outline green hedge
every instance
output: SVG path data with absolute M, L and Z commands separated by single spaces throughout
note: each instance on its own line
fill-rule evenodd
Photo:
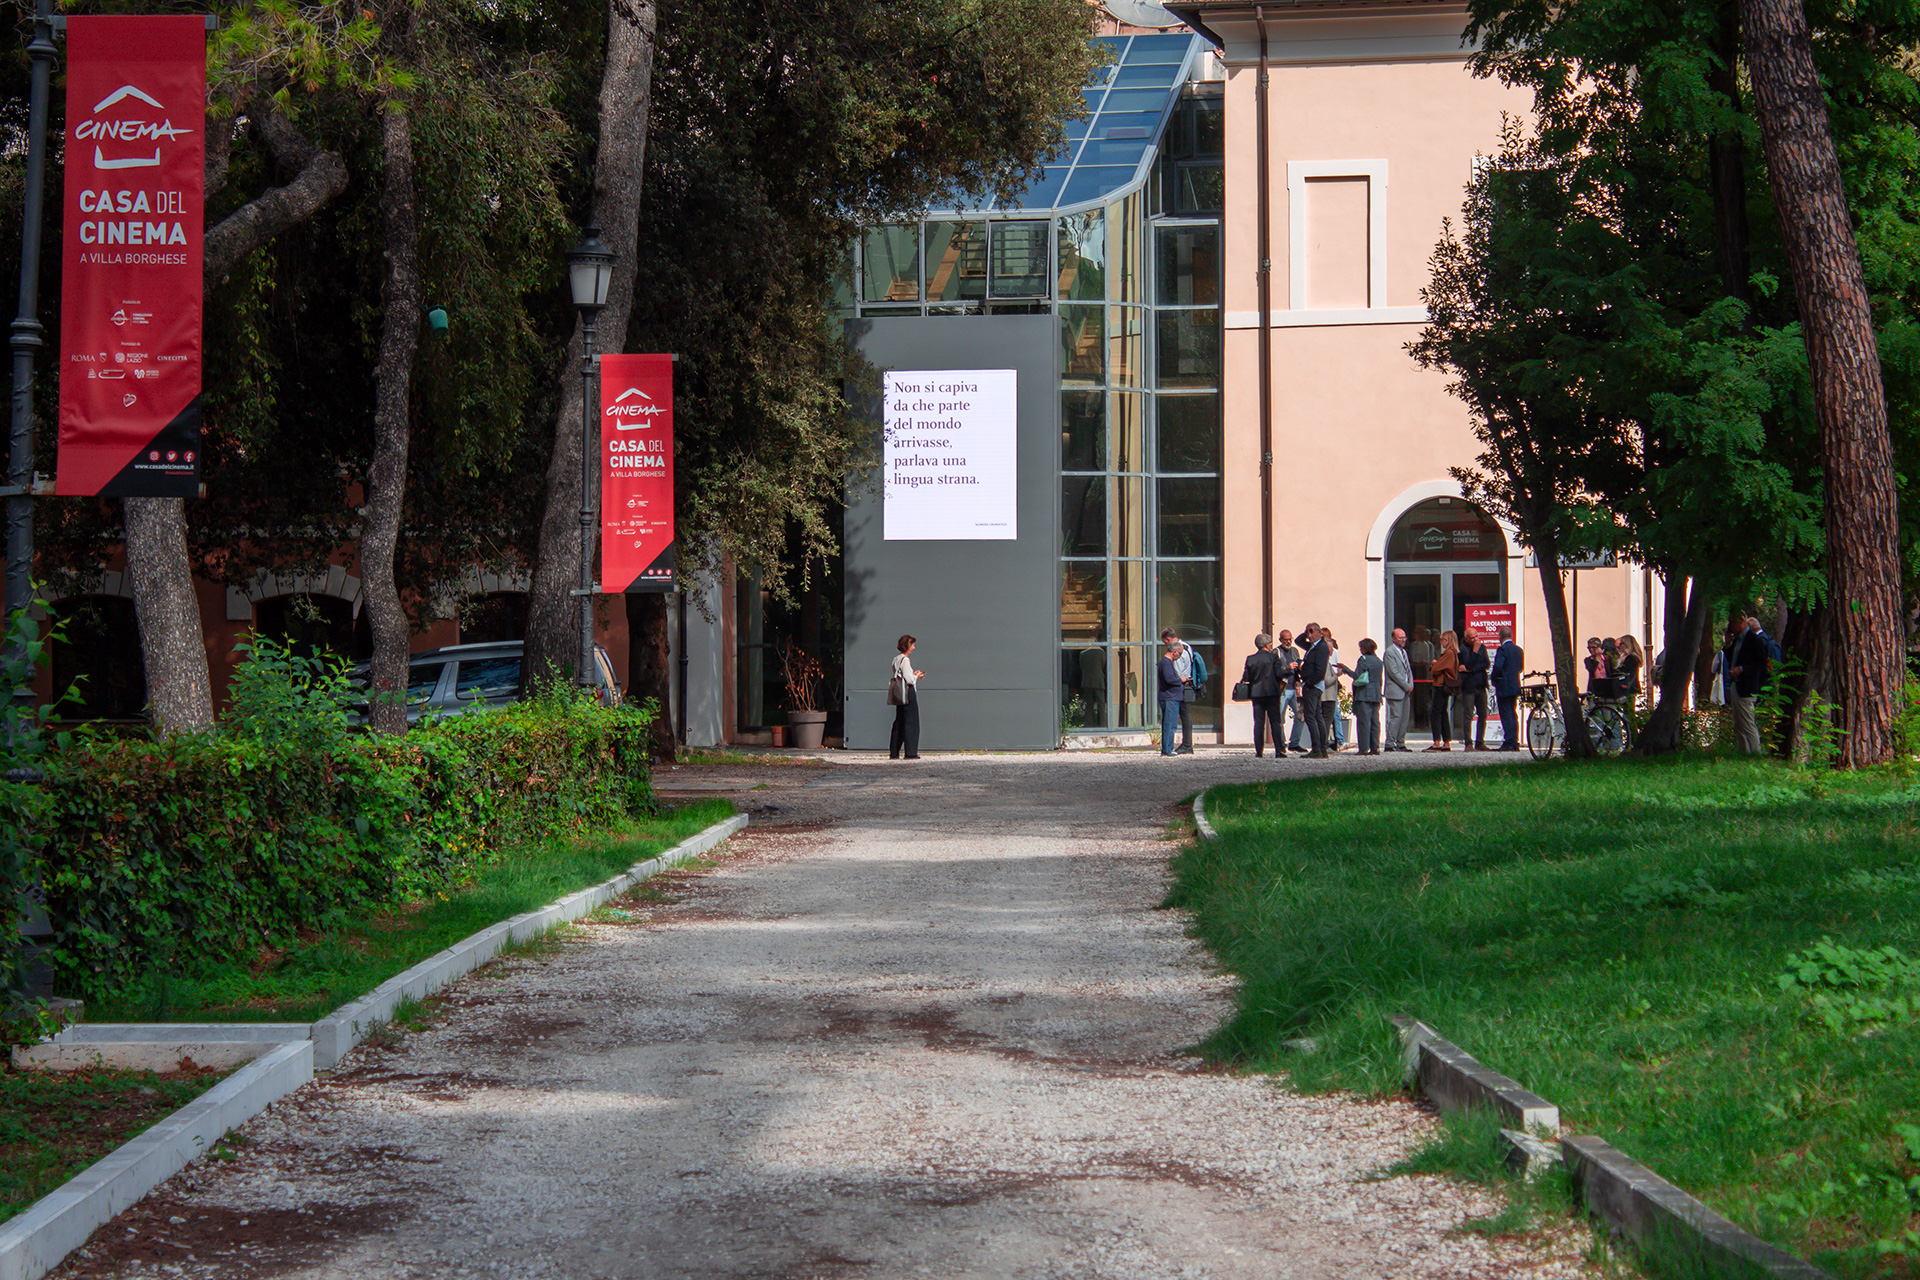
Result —
M 48 755 L 44 822 L 35 852 L 58 937 L 57 965 L 62 992 L 96 999 L 120 992 L 156 965 L 189 971 L 282 944 L 302 931 L 327 929 L 345 911 L 405 902 L 441 887 L 506 845 L 544 835 L 604 825 L 652 805 L 646 753 L 649 710 L 605 708 L 575 692 L 552 696 L 417 727 L 399 740 L 330 733 L 279 736 L 270 732 L 184 734 L 161 740 L 82 739 Z

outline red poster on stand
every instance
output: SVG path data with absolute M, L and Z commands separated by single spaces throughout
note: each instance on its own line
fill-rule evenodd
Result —
M 203 15 L 179 16 L 74 16 L 67 23 L 68 75 L 57 492 L 71 495 L 194 496 L 199 488 L 201 437 L 203 201 L 205 157 L 206 33 Z
M 1496 603 L 1492 604 L 1464 604 L 1464 620 L 1467 631 L 1477 637 L 1483 645 L 1498 646 L 1498 628 L 1516 626 L 1517 609 L 1513 603 Z
M 674 565 L 673 372 L 671 354 L 624 354 L 599 356 L 602 427 L 602 590 L 606 592 L 672 591 Z

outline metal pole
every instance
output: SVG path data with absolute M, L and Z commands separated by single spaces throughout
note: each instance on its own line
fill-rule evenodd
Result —
M 7 531 L 4 608 L 6 621 L 30 605 L 33 562 L 32 490 L 34 474 L 33 395 L 35 353 L 43 344 L 43 328 L 37 317 L 38 279 L 42 234 L 44 181 L 51 69 L 58 53 L 53 37 L 51 0 L 37 0 L 32 35 L 27 48 L 31 60 L 29 146 L 24 183 L 22 254 L 17 315 L 10 328 L 12 360 L 12 393 L 9 455 L 5 486 Z M 14 698 L 31 698 L 30 682 L 11 691 Z
M 580 571 L 578 592 L 580 599 L 580 642 L 577 680 L 582 688 L 592 689 L 596 682 L 593 643 L 594 592 L 593 585 L 592 537 L 596 505 L 594 498 L 595 481 L 598 477 L 598 443 L 595 439 L 595 370 L 593 352 L 595 309 L 583 307 L 582 424 L 581 496 L 580 501 Z

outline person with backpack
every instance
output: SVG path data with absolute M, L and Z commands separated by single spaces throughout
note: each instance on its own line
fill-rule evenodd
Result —
M 1201 655 L 1177 636 L 1171 627 L 1162 630 L 1161 637 L 1170 655 L 1178 651 L 1173 660 L 1175 668 L 1183 681 L 1184 689 L 1178 705 L 1178 717 L 1182 743 L 1173 754 L 1193 754 L 1191 704 L 1204 694 L 1209 672 Z

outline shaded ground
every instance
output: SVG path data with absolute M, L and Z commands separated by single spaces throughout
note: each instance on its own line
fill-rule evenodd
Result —
M 717 867 L 581 931 L 547 956 L 502 964 L 450 988 L 427 1029 L 362 1052 L 247 1127 L 250 1143 L 232 1161 L 194 1167 L 100 1233 L 61 1276 L 1070 1277 L 1498 1276 L 1575 1274 L 1583 1237 L 1494 1241 L 1450 1229 L 1496 1207 L 1479 1194 L 1429 1178 L 1368 1179 L 1415 1144 L 1431 1122 L 1412 1106 L 1292 1096 L 1266 1081 L 1210 1071 L 1183 1052 L 1226 1015 L 1225 982 L 1184 934 L 1185 917 L 1154 909 L 1166 887 L 1164 829 L 1197 786 L 1288 771 L 1382 767 L 1383 761 L 1275 762 L 1221 749 L 1171 761 L 1143 753 L 928 757 L 911 765 L 858 756 L 816 770 L 710 766 L 662 774 L 664 791 L 720 790 L 757 814 Z M 1494 757 L 1386 757 L 1393 768 L 1491 762 Z
M 165 1073 L 103 1069 L 73 1072 L 21 1072 L 0 1068 L 0 1221 L 17 1214 L 96 1161 L 194 1099 L 225 1077 L 225 1070 L 196 1068 Z

